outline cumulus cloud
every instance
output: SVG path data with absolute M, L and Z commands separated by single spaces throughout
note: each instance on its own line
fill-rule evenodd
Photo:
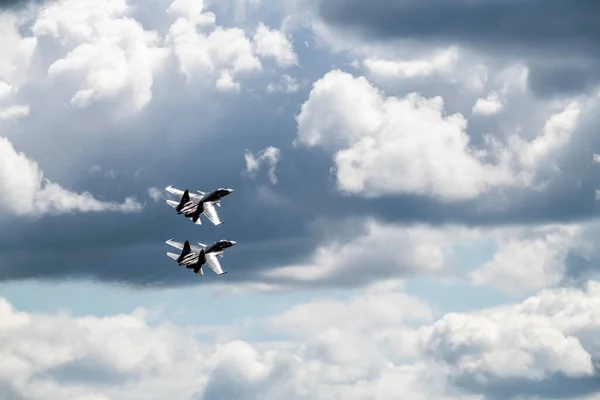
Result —
M 168 12 L 178 18 L 170 28 L 166 39 L 172 46 L 180 67 L 180 71 L 185 74 L 188 80 L 201 76 L 213 74 L 217 76 L 217 88 L 227 91 L 240 89 L 238 78 L 263 70 L 261 59 L 273 58 L 280 67 L 288 67 L 297 64 L 297 57 L 291 44 L 282 32 L 259 23 L 254 36 L 250 38 L 242 28 L 225 28 L 216 24 L 216 17 L 214 13 L 204 10 L 204 2 L 191 2 L 187 0 L 176 0 L 170 6 Z
M 142 107 L 150 101 L 154 75 L 169 54 L 167 49 L 160 46 L 159 38 L 156 32 L 147 31 L 135 20 L 128 17 L 132 7 L 122 0 L 98 0 L 84 4 L 71 0 L 62 0 L 55 3 L 50 3 L 41 9 L 31 29 L 34 36 L 39 39 L 48 36 L 61 41 L 66 54 L 52 63 L 47 70 L 50 79 L 66 81 L 74 92 L 69 101 L 72 106 L 85 107 L 96 101 L 125 95 L 135 109 Z
M 286 36 L 280 31 L 273 29 L 271 29 L 262 23 L 260 23 L 257 28 L 253 40 L 257 53 L 262 57 L 272 57 L 281 67 L 290 67 L 298 64 L 298 58 L 292 45 Z
M 278 162 L 279 162 L 281 155 L 280 149 L 270 146 L 254 154 L 248 151 L 245 152 L 246 172 L 252 175 L 261 168 L 262 165 L 266 165 L 268 169 L 269 180 L 274 186 L 278 181 L 275 171 Z
M 600 257 L 600 247 L 596 242 L 600 227 L 596 221 L 562 224 L 546 224 L 531 226 L 515 224 L 498 227 L 467 227 L 457 224 L 449 224 L 439 227 L 422 224 L 392 224 L 366 218 L 337 224 L 326 220 L 315 222 L 321 232 L 320 244 L 312 251 L 293 263 L 277 265 L 249 274 L 232 288 L 217 281 L 210 286 L 219 293 L 252 292 L 276 292 L 302 289 L 367 287 L 390 279 L 403 280 L 426 277 L 450 284 L 460 283 L 488 288 L 512 296 L 520 296 L 548 288 L 584 282 L 597 272 L 596 264 Z M 327 235 L 322 233 L 326 226 L 331 229 Z M 471 266 L 465 270 L 464 263 Z
M 145 398 L 168 396 L 193 400 L 223 398 L 233 399 L 334 398 L 360 399 L 376 394 L 380 399 L 411 398 L 466 399 L 527 397 L 550 398 L 556 395 L 574 397 L 588 395 L 597 390 L 595 366 L 598 361 L 597 342 L 599 323 L 597 310 L 600 300 L 600 283 L 591 282 L 582 289 L 546 290 L 518 303 L 466 313 L 449 313 L 436 318 L 428 305 L 401 292 L 395 284 L 374 286 L 348 301 L 317 299 L 291 307 L 282 313 L 248 321 L 249 326 L 260 327 L 273 338 L 270 342 L 250 341 L 234 329 L 227 332 L 211 326 L 182 327 L 167 323 L 156 323 L 158 315 L 143 309 L 105 317 L 35 314 L 17 310 L 3 298 L 0 302 L 0 339 L 4 345 L 0 348 L 4 367 L 0 376 L 0 390 L 26 399 L 81 398 L 92 393 L 109 398 Z
M 501 143 L 491 135 L 486 136 L 487 148 L 476 148 L 471 145 L 467 129 L 467 120 L 460 112 L 446 116 L 442 97 L 425 98 L 414 92 L 402 97 L 386 96 L 363 77 L 355 77 L 339 70 L 333 70 L 316 82 L 297 119 L 298 125 L 297 143 L 312 147 L 322 147 L 333 152 L 338 186 L 344 192 L 372 197 L 403 193 L 425 195 L 448 200 L 460 200 L 472 198 L 498 187 L 531 185 L 541 164 L 568 142 L 576 126 L 580 112 L 580 104 L 572 102 L 548 119 L 544 125 L 542 134 L 529 141 L 513 133 L 506 144 Z
M 290 284 L 355 286 L 393 277 L 400 278 L 418 275 L 428 275 L 442 273 L 448 262 L 448 256 L 453 244 L 450 233 L 422 226 L 387 226 L 372 220 L 363 221 L 363 226 L 347 226 L 359 230 L 360 234 L 349 240 L 333 240 L 318 247 L 306 264 L 284 266 L 262 273 L 261 279 L 281 284 Z M 452 237 L 457 238 L 462 230 L 458 228 Z
M 297 57 L 286 37 L 279 31 L 260 24 L 253 38 L 240 28 L 227 28 L 218 24 L 214 13 L 207 11 L 203 1 L 175 0 L 168 5 L 167 13 L 160 19 L 170 24 L 165 34 L 160 30 L 151 30 L 134 18 L 138 5 L 121 0 L 95 0 L 85 5 L 73 0 L 61 0 L 40 5 L 25 12 L 17 13 L 2 13 L 3 58 L 0 62 L 0 77 L 17 87 L 29 78 L 48 79 L 56 88 L 55 98 L 62 100 L 74 107 L 88 107 L 93 104 L 111 101 L 128 110 L 136 111 L 148 105 L 157 79 L 172 72 L 173 61 L 188 81 L 207 82 L 222 91 L 240 90 L 240 78 L 262 70 L 261 58 L 274 58 L 280 66 L 289 66 L 297 63 Z M 44 62 L 31 64 L 35 58 Z
M 77 193 L 69 191 L 57 184 L 43 179 L 43 174 L 36 163 L 31 160 L 24 154 L 16 150 L 7 138 L 0 137 L 0 210 L 18 215 L 25 215 L 40 216 L 44 214 L 52 214 L 70 212 L 92 212 L 111 211 L 128 212 L 139 211 L 142 207 L 134 198 L 128 198 L 122 203 L 99 201 L 89 193 Z
M 261 60 L 254 54 L 252 43 L 241 28 L 226 28 L 216 25 L 216 16 L 211 12 L 204 12 L 204 2 L 194 2 L 187 0 L 176 0 L 169 6 L 168 13 L 177 17 L 176 21 L 171 25 L 166 39 L 171 45 L 179 64 L 180 71 L 190 80 L 198 76 L 217 75 L 220 82 L 219 88 L 229 89 L 236 84 L 234 77 L 248 73 L 262 70 Z
M 485 393 L 490 396 L 509 397 L 521 395 L 548 397 L 579 396 L 597 391 L 598 387 L 592 382 L 596 377 L 595 365 L 597 361 L 596 339 L 588 334 L 596 330 L 598 325 L 593 308 L 598 301 L 598 282 L 589 282 L 583 290 L 565 289 L 543 291 L 519 304 L 480 311 L 473 314 L 448 314 L 431 326 L 423 328 L 422 342 L 427 353 L 450 367 L 450 375 L 456 383 L 472 391 Z
M 486 116 L 495 114 L 501 111 L 503 107 L 503 105 L 499 98 L 497 93 L 492 92 L 485 98 L 478 99 L 472 109 L 472 113 Z
M 571 225 L 573 226 L 550 226 L 538 228 L 535 232 L 517 232 L 511 229 L 505 237 L 500 239 L 499 246 L 493 259 L 471 273 L 471 278 L 475 284 L 493 284 L 506 291 L 514 293 L 536 290 L 555 285 L 561 281 L 566 271 L 566 260 L 569 252 L 574 250 L 581 239 L 583 226 Z
M 0 379 L 10 391 L 32 400 L 40 400 L 64 396 L 79 398 L 93 392 L 108 398 L 119 397 L 143 398 L 171 395 L 190 400 L 223 398 L 234 399 L 277 399 L 283 397 L 324 399 L 341 396 L 345 398 L 360 398 L 368 393 L 380 392 L 383 398 L 392 398 L 400 392 L 415 395 L 422 390 L 433 394 L 441 388 L 411 382 L 425 371 L 422 366 L 395 367 L 386 359 L 386 355 L 378 346 L 385 346 L 385 342 L 411 337 L 411 332 L 403 323 L 413 321 L 428 321 L 430 317 L 428 306 L 401 293 L 378 289 L 348 305 L 350 314 L 373 311 L 372 325 L 356 325 L 336 314 L 334 322 L 319 319 L 308 324 L 307 313 L 319 309 L 332 316 L 342 303 L 324 302 L 293 308 L 281 316 L 274 315 L 267 321 L 254 320 L 257 326 L 266 322 L 281 339 L 274 342 L 250 342 L 243 339 L 231 340 L 214 331 L 218 336 L 207 334 L 202 342 L 196 338 L 202 331 L 211 332 L 212 327 L 183 328 L 167 324 L 156 324 L 147 310 L 137 310 L 132 313 L 98 318 L 89 316 L 74 317 L 67 314 L 51 315 L 30 314 L 17 311 L 5 301 L 0 302 L 1 323 L 0 336 L 5 345 L 0 351 L 12 350 L 3 356 L 6 368 Z M 285 338 L 290 324 L 297 321 L 305 327 L 307 341 L 293 332 L 291 340 Z M 396 352 L 411 352 L 411 343 L 397 344 Z M 377 337 L 364 340 L 370 332 L 380 332 Z M 381 310 L 389 302 L 406 308 L 387 307 Z M 407 382 L 401 389 L 397 384 L 398 380 Z M 358 389 L 352 382 L 363 381 Z

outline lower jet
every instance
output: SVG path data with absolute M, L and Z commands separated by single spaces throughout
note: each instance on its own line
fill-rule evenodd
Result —
M 170 238 L 166 243 L 183 251 L 178 255 L 167 251 L 167 255 L 172 259 L 177 261 L 178 265 L 185 265 L 187 269 L 193 269 L 195 274 L 203 275 L 202 265 L 206 264 L 218 275 L 227 274 L 223 271 L 219 262 L 217 256 L 223 257 L 224 250 L 235 245 L 236 241 L 221 240 L 209 245 L 198 243 L 200 246 L 191 246 L 188 240 L 183 243 L 177 242 Z

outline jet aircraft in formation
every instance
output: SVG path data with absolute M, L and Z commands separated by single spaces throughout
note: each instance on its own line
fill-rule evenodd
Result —
M 179 202 L 172 200 L 166 200 L 167 204 L 176 209 L 177 214 L 182 214 L 197 224 L 201 225 L 200 215 L 204 214 L 214 225 L 218 225 L 222 224 L 214 206 L 221 206 L 220 200 L 233 192 L 233 189 L 228 189 L 220 188 L 208 193 L 197 190 L 198 194 L 192 192 L 191 195 L 187 189 L 185 191 L 177 189 L 172 186 L 168 186 L 165 190 L 174 195 L 180 198 Z
M 202 265 L 206 264 L 218 275 L 226 274 L 228 271 L 223 271 L 217 256 L 223 257 L 224 250 L 235 245 L 236 241 L 220 240 L 210 245 L 206 245 L 201 243 L 197 246 L 190 245 L 189 241 L 186 240 L 184 243 L 178 242 L 173 239 L 168 239 L 166 243 L 182 251 L 180 255 L 174 253 L 166 252 L 169 257 L 177 261 L 178 265 L 185 265 L 187 269 L 193 269 L 194 273 L 203 275 Z
M 220 188 L 208 193 L 203 192 L 198 190 L 197 193 L 189 193 L 188 189 L 182 190 L 169 186 L 164 189 L 170 193 L 180 198 L 179 202 L 172 200 L 166 200 L 167 204 L 176 210 L 178 215 L 181 214 L 193 221 L 196 225 L 201 225 L 200 217 L 203 213 L 216 227 L 224 222 L 220 220 L 214 205 L 221 206 L 221 199 L 233 192 L 233 189 L 228 189 Z M 167 251 L 167 255 L 178 263 L 178 265 L 185 265 L 187 269 L 192 269 L 195 274 L 204 275 L 202 267 L 205 263 L 218 275 L 226 274 L 228 272 L 223 270 L 217 257 L 224 257 L 224 250 L 235 245 L 236 241 L 224 240 L 220 240 L 209 245 L 198 243 L 199 246 L 191 245 L 187 239 L 184 243 L 175 241 L 174 238 L 166 241 L 167 244 L 182 251 L 179 255 Z

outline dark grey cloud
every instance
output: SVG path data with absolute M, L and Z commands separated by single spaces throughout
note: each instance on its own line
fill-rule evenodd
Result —
M 357 0 L 317 0 L 319 15 L 329 24 L 355 33 L 368 40 L 383 40 L 404 39 L 422 41 L 430 45 L 456 43 L 477 48 L 488 53 L 526 60 L 531 68 L 530 88 L 537 94 L 546 96 L 558 92 L 582 91 L 599 82 L 600 50 L 600 26 L 597 22 L 597 17 L 600 13 L 600 3 L 593 0 L 567 2 L 559 0 L 496 0 L 480 2 L 467 0 L 429 1 L 409 0 L 405 1 L 379 0 L 368 2 Z
M 0 10 L 5 9 L 9 9 L 14 10 L 22 8 L 27 6 L 28 5 L 33 4 L 38 5 L 47 2 L 47 0 L 0 0 Z

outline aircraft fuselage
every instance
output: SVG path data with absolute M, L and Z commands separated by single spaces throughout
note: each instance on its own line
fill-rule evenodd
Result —
M 185 214 L 185 216 L 189 217 L 193 216 L 197 217 L 204 212 L 204 203 L 211 202 L 216 202 L 228 195 L 234 190 L 230 189 L 226 189 L 220 188 L 212 192 L 201 196 L 189 198 L 191 199 L 181 207 L 177 214 Z
M 234 246 L 237 243 L 233 241 L 224 240 L 220 240 L 220 241 L 214 243 L 206 247 L 204 250 L 207 253 L 218 253 L 223 251 L 227 248 Z

